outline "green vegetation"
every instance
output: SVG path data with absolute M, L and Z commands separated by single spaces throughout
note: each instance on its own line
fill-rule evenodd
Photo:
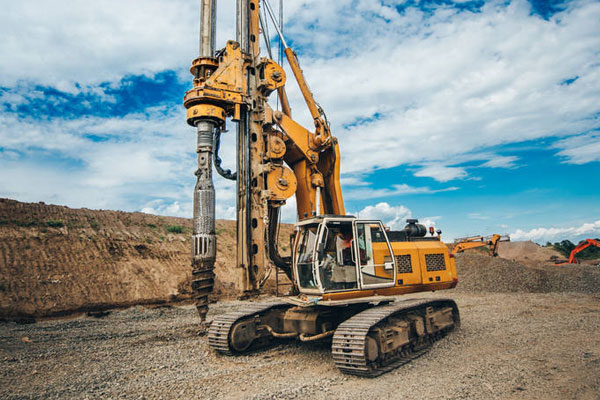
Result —
M 178 225 L 168 225 L 164 227 L 168 232 L 173 233 L 179 233 L 177 234 L 183 233 L 184 229 L 182 226 Z
M 567 258 L 569 257 L 571 252 L 577 245 L 568 240 L 563 240 L 563 241 L 552 244 L 553 248 L 562 254 Z M 590 246 L 579 253 L 577 256 L 578 259 L 586 260 L 587 259 L 600 259 L 600 248 L 594 246 Z M 594 239 L 599 241 L 600 239 Z
M 8 220 L 0 220 L 0 226 L 3 225 L 15 225 L 23 227 L 28 227 L 37 225 L 37 221 L 28 221 Z
M 54 227 L 59 228 L 64 226 L 64 225 L 63 221 L 59 220 L 47 220 L 45 224 L 46 226 L 50 227 Z
M 95 230 L 99 230 L 100 229 L 100 225 L 98 221 L 94 220 L 93 220 L 91 221 L 90 222 L 90 227 Z
M 151 223 L 147 223 L 146 226 L 153 229 L 157 227 L 155 224 Z

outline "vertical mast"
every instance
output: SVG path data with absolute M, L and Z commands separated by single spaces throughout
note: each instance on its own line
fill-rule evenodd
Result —
M 247 86 L 248 102 L 241 110 L 237 133 L 237 159 L 238 163 L 237 192 L 237 265 L 241 270 L 240 288 L 247 294 L 252 294 L 259 289 L 259 277 L 263 275 L 267 267 L 268 260 L 265 253 L 267 216 L 268 211 L 263 164 L 263 158 L 265 151 L 261 113 L 264 109 L 265 99 L 257 89 L 257 65 L 259 61 L 259 0 L 237 0 L 237 40 L 249 61 L 245 70 Z
M 240 118 L 237 125 L 237 155 L 236 208 L 237 212 L 236 221 L 237 246 L 236 247 L 236 266 L 241 269 L 239 287 L 244 291 L 252 290 L 252 286 L 248 270 L 251 261 L 249 251 L 250 240 L 248 229 L 248 208 L 250 204 L 249 190 L 248 151 L 247 107 L 241 106 Z M 248 0 L 236 0 L 236 40 L 240 45 L 242 52 L 248 53 Z M 243 71 L 247 75 L 248 71 Z

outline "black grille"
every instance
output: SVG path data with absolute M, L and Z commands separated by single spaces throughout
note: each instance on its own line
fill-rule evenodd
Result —
M 411 255 L 409 254 L 407 255 L 396 255 L 397 272 L 400 273 L 412 273 L 412 266 Z
M 441 271 L 446 270 L 446 268 L 444 254 L 425 254 L 427 271 Z

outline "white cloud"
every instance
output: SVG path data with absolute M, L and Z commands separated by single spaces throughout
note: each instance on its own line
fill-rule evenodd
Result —
M 520 159 L 515 156 L 494 156 L 494 157 L 482 164 L 481 167 L 496 168 L 516 168 L 517 166 L 516 162 Z
M 160 199 L 149 202 L 146 206 L 142 207 L 141 212 L 150 214 L 159 215 L 176 216 L 189 218 L 192 214 L 192 207 L 191 203 L 187 203 L 183 208 L 177 200 L 171 203 L 167 203 Z
M 46 0 L 42 1 L 3 1 L 0 17 L 0 35 L 3 39 L 0 43 L 0 85 L 11 85 L 22 80 L 54 86 L 61 90 L 76 91 L 75 83 L 85 86 L 107 81 L 114 82 L 129 74 L 151 74 L 167 69 L 181 70 L 188 77 L 186 70 L 198 53 L 199 7 L 197 2 L 182 0 L 149 0 L 139 1 L 99 0 L 94 1 L 78 0 Z M 219 20 L 217 37 L 221 44 L 227 39 L 235 36 L 235 2 L 219 2 Z
M 412 211 L 403 205 L 397 206 L 392 206 L 386 202 L 381 202 L 373 206 L 370 205 L 365 207 L 356 214 L 357 217 L 363 220 L 379 220 L 383 222 L 383 224 L 389 227 L 393 230 L 402 230 L 406 224 L 406 220 L 413 218 Z M 436 221 L 440 219 L 440 216 L 432 216 L 419 219 L 419 223 L 428 227 L 432 226 L 435 227 Z
M 464 168 L 460 167 L 450 167 L 442 165 L 429 165 L 424 167 L 417 171 L 414 175 L 418 177 L 430 177 L 440 182 L 446 182 L 451 180 L 460 179 L 466 177 L 467 173 Z
M 421 218 L 420 217 L 419 222 L 428 228 L 430 227 L 434 227 L 435 229 L 437 221 L 443 217 L 439 216 L 429 216 L 431 217 L 427 217 Z
M 368 206 L 359 211 L 357 216 L 361 219 L 381 220 L 384 224 L 394 230 L 402 229 L 405 225 L 408 218 L 412 218 L 412 212 L 404 206 L 391 206 L 384 201 L 373 206 Z
M 311 87 L 333 123 L 333 131 L 340 139 L 343 173 L 363 173 L 399 165 L 423 165 L 417 174 L 448 180 L 464 178 L 467 172 L 455 163 L 455 159 L 468 154 L 479 154 L 494 146 L 549 137 L 568 136 L 599 127 L 599 120 L 593 117 L 600 109 L 600 73 L 595 62 L 600 44 L 600 3 L 589 1 L 570 2 L 565 10 L 546 20 L 532 14 L 530 4 L 523 0 L 489 2 L 479 13 L 459 12 L 448 8 L 434 12 L 431 18 L 411 7 L 399 15 L 392 7 L 365 0 L 328 2 L 302 1 L 290 17 L 287 32 L 307 51 L 301 61 Z M 511 168 L 516 160 L 513 156 L 492 158 L 482 166 L 496 168 Z M 292 83 L 289 97 L 299 102 L 299 96 Z M 576 76 L 577 80 L 568 85 L 560 83 Z M 451 169 L 431 167 L 432 163 Z M 356 124 L 361 119 L 371 122 Z M 311 23 L 314 29 L 305 29 Z
M 190 217 L 196 165 L 195 148 L 195 130 L 185 124 L 185 110 L 179 104 L 171 107 L 156 107 L 139 114 L 129 114 L 123 117 L 87 117 L 73 120 L 61 118 L 31 120 L 19 118 L 14 114 L 0 113 L 0 139 L 3 149 L 0 153 L 0 195 L 23 201 L 43 201 L 77 207 L 120 209 L 130 211 L 142 210 L 163 215 Z M 216 191 L 216 212 L 218 218 L 235 219 L 235 183 L 221 178 L 214 172 L 214 180 Z M 223 133 L 220 154 L 226 167 L 235 167 L 235 137 L 229 133 Z M 90 140 L 90 135 L 102 137 L 102 141 Z
M 556 148 L 562 148 L 562 150 L 557 154 L 566 158 L 566 162 L 572 164 L 584 164 L 596 161 L 600 161 L 600 133 L 590 133 L 588 134 L 580 135 L 567 138 L 556 143 Z
M 365 182 L 361 177 L 357 176 L 345 176 L 340 179 L 341 186 L 364 186 L 368 185 L 368 182 Z
M 547 228 L 541 227 L 525 231 L 518 229 L 514 232 L 510 234 L 511 240 L 521 240 L 544 241 L 567 239 L 579 239 L 584 236 L 600 235 L 600 220 L 589 223 L 585 223 L 580 226 L 572 227 L 553 227 Z

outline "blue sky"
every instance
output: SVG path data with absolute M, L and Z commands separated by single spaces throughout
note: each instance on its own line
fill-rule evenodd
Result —
M 347 211 L 365 218 L 379 218 L 393 227 L 401 227 L 407 217 L 416 217 L 442 230 L 446 239 L 473 234 L 510 233 L 514 239 L 542 242 L 600 236 L 600 15 L 599 1 L 550 2 L 546 1 L 461 1 L 285 0 L 285 33 L 295 49 L 316 99 L 325 110 L 342 149 L 342 178 Z M 140 211 L 190 217 L 195 164 L 194 131 L 185 124 L 182 95 L 192 85 L 188 69 L 197 52 L 198 6 L 195 0 L 166 0 L 120 1 L 4 1 L 0 24 L 0 129 L 0 197 L 81 207 Z M 217 177 L 217 213 L 220 218 L 234 218 L 235 186 Z M 234 36 L 234 1 L 219 1 L 217 45 Z M 295 118 L 308 127 L 312 126 L 295 83 L 290 81 L 288 89 Z M 226 167 L 232 168 L 235 160 L 233 135 L 223 134 L 222 154 Z M 294 201 L 290 201 L 284 214 L 288 221 L 294 222 Z

